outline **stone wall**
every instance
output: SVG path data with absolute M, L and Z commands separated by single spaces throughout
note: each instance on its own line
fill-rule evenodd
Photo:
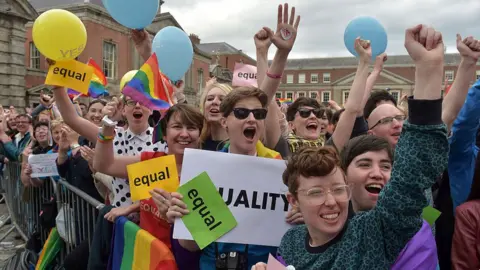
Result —
M 25 108 L 25 79 L 26 71 L 24 63 L 25 63 L 25 24 L 27 21 L 23 18 L 7 11 L 0 11 L 0 104 L 5 105 L 12 105 L 19 108 Z

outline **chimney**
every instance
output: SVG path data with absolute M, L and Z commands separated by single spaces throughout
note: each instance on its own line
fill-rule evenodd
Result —
M 197 35 L 193 34 L 190 34 L 189 39 L 190 37 L 191 42 L 196 45 L 200 44 L 200 39 Z

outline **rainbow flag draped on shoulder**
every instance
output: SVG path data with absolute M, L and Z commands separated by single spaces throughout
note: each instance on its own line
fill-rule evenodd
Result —
M 174 257 L 169 248 L 159 240 L 154 237 L 146 231 L 141 229 L 135 224 L 124 217 L 120 217 L 116 219 L 114 227 L 112 246 L 112 251 L 110 256 L 108 269 L 115 270 L 177 270 L 177 268 Z
M 72 98 L 78 95 L 87 96 L 94 98 L 98 98 L 104 96 L 108 96 L 109 94 L 107 90 L 106 91 L 107 80 L 101 69 L 95 61 L 94 61 L 91 57 L 87 63 L 87 64 L 93 68 L 93 73 L 89 87 L 88 94 L 89 95 L 85 95 L 78 92 L 72 89 L 68 89 L 68 95 Z
M 144 64 L 138 71 L 130 81 L 126 84 L 122 90 L 122 93 L 145 106 L 153 110 L 157 110 L 161 111 L 170 108 L 173 104 L 173 94 L 174 90 L 171 81 L 163 74 L 159 70 L 157 57 L 155 52 Z

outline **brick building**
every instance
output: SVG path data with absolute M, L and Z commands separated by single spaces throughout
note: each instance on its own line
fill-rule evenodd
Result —
M 35 1 L 1 0 L 8 2 L 21 2 L 24 6 L 28 6 L 32 14 L 23 20 L 24 29 L 23 46 L 24 82 L 23 96 L 24 102 L 13 104 L 22 108 L 26 104 L 35 104 L 40 91 L 50 89 L 44 83 L 47 70 L 45 59 L 39 52 L 32 41 L 32 29 L 35 18 L 43 12 L 53 8 L 65 9 L 77 15 L 83 22 L 87 30 L 88 40 L 84 52 L 78 57 L 78 61 L 85 62 L 91 57 L 99 64 L 108 80 L 108 89 L 111 94 L 119 94 L 119 81 L 125 73 L 131 70 L 139 68 L 144 62 L 136 51 L 133 42 L 129 37 L 130 30 L 114 21 L 103 6 L 101 0 L 39 0 Z M 185 85 L 185 93 L 189 101 L 194 102 L 198 92 L 205 84 L 209 77 L 209 70 L 212 56 L 194 46 L 194 57 L 191 67 L 184 77 Z M 160 30 L 167 26 L 175 26 L 183 29 L 170 13 L 161 13 L 160 10 L 151 25 L 145 29 L 153 36 Z M 17 5 L 11 4 L 18 9 Z
M 339 58 L 322 58 L 300 59 L 289 59 L 282 79 L 282 83 L 277 94 L 278 98 L 294 98 L 305 96 L 316 98 L 319 94 L 321 101 L 335 100 L 339 105 L 343 105 L 348 97 L 350 88 L 354 79 L 358 60 L 353 57 L 343 57 Z M 415 68 L 411 58 L 407 55 L 399 55 L 395 56 L 389 56 L 382 72 L 374 87 L 374 90 L 387 89 L 397 100 L 405 94 L 411 95 L 413 93 L 415 74 Z M 446 54 L 444 71 L 446 80 L 449 85 L 453 82 L 460 59 L 459 54 Z M 477 66 L 476 78 L 472 78 L 472 82 L 476 79 L 480 78 L 480 66 Z

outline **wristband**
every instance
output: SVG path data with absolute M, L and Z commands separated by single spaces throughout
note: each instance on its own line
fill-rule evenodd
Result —
M 97 139 L 98 142 L 102 143 L 106 143 L 113 140 L 116 137 L 114 136 L 105 136 L 101 133 L 99 133 Z
M 271 78 L 274 79 L 281 79 L 282 77 L 282 75 L 278 75 L 272 74 L 268 72 L 266 72 L 266 75 Z

